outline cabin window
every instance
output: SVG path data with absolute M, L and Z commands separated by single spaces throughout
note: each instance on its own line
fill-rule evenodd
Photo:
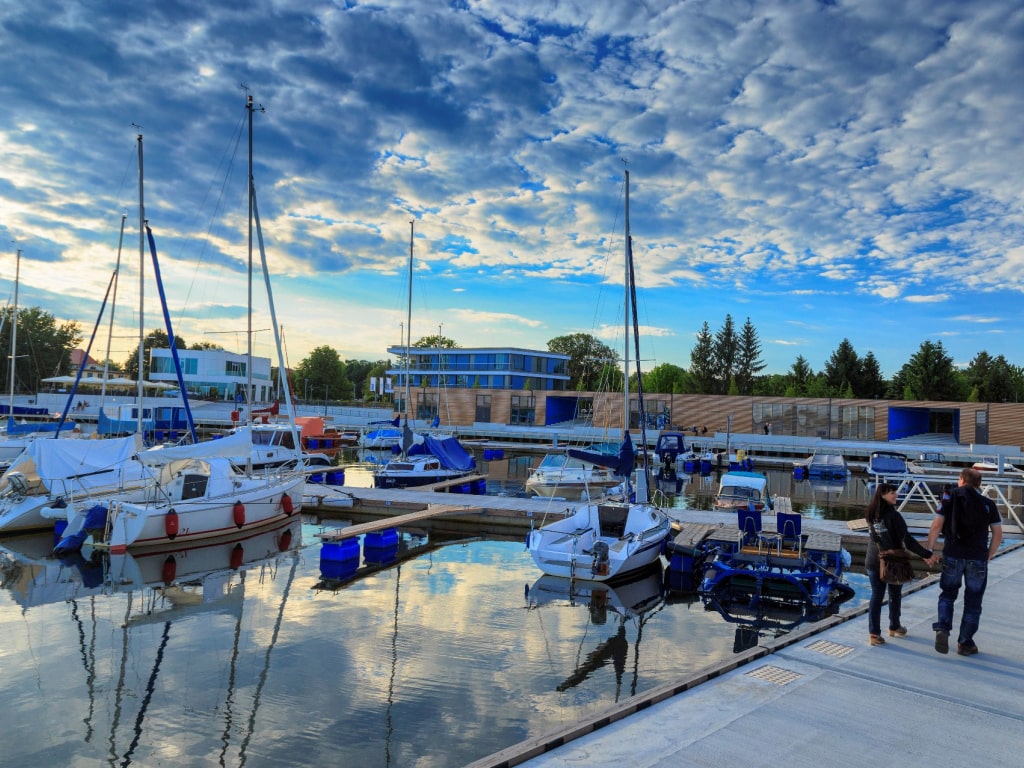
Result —
M 183 479 L 182 493 L 181 498 L 183 500 L 204 497 L 206 490 L 209 477 L 205 475 L 185 475 Z

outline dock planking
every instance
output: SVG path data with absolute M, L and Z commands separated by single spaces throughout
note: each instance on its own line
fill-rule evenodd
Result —
M 378 520 L 317 533 L 316 536 L 323 541 L 338 541 L 368 533 L 410 525 L 447 514 L 478 514 L 483 510 L 474 507 L 447 505 L 432 505 L 424 509 L 409 513 L 388 517 Z

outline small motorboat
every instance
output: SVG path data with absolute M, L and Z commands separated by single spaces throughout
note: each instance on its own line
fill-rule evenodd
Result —
M 714 500 L 715 508 L 721 510 L 733 510 L 750 507 L 752 504 L 754 509 L 763 510 L 767 507 L 771 509 L 772 503 L 767 490 L 767 478 L 763 473 L 744 471 L 729 471 L 722 474 L 720 481 L 719 488 Z

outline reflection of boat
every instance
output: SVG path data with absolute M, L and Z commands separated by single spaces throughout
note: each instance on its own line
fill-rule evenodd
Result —
M 840 452 L 822 450 L 816 452 L 806 459 L 794 462 L 794 472 L 801 472 L 811 477 L 829 477 L 836 478 L 845 477 L 849 472 L 845 459 Z
M 613 634 L 602 640 L 585 657 L 576 656 L 576 666 L 570 675 L 557 684 L 556 691 L 563 692 L 576 687 L 610 663 L 615 674 L 617 702 L 627 668 L 630 649 L 626 629 L 628 623 L 635 623 L 636 632 L 633 648 L 634 663 L 629 695 L 636 694 L 639 672 L 639 651 L 644 623 L 664 604 L 663 579 L 662 567 L 659 563 L 624 580 L 611 583 L 546 576 L 541 577 L 528 591 L 527 596 L 531 609 L 553 604 L 588 608 L 588 625 L 605 626 L 610 615 L 618 616 Z
M 734 510 L 751 506 L 756 509 L 763 510 L 766 506 L 770 508 L 772 503 L 767 490 L 768 479 L 763 473 L 743 471 L 729 471 L 722 474 L 720 481 L 718 492 L 715 497 L 714 504 L 715 508 L 723 510 Z
M 731 599 L 727 596 L 710 595 L 702 597 L 706 610 L 717 610 L 724 620 L 738 625 L 736 629 L 733 651 L 739 653 L 756 646 L 760 637 L 780 637 L 806 622 L 814 622 L 836 614 L 841 604 L 853 596 L 853 590 L 837 595 L 836 599 L 823 606 L 811 606 L 806 603 L 782 603 L 760 602 L 752 608 L 748 601 Z

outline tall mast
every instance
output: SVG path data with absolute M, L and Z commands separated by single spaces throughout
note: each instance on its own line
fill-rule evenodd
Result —
M 405 363 L 405 407 L 406 425 L 409 421 L 410 405 L 410 359 L 411 337 L 411 317 L 412 293 L 414 225 L 414 220 L 410 220 L 410 227 L 409 263 L 407 309 Z
M 252 380 L 252 307 L 253 279 L 253 187 L 254 183 L 253 174 L 253 100 L 250 93 L 247 97 L 248 127 L 248 291 L 247 334 L 246 391 L 244 403 L 250 406 L 251 416 Z
M 10 399 L 9 420 L 13 420 L 14 412 L 15 384 L 17 332 L 18 306 L 18 294 L 20 278 L 20 259 L 22 250 L 17 248 L 16 255 L 16 273 L 14 287 L 11 337 L 10 360 Z
M 630 245 L 629 188 L 629 172 L 627 168 L 624 172 L 625 184 L 625 204 L 624 227 L 625 234 L 624 255 L 624 265 L 625 269 L 624 282 L 624 416 L 624 433 L 628 433 L 630 424 L 629 384 L 630 340 L 631 309 L 630 286 L 630 267 L 629 263 Z
M 139 343 L 137 364 L 138 368 L 137 377 L 137 431 L 141 435 L 143 431 L 144 388 L 143 384 L 144 372 L 144 346 L 143 342 L 145 337 L 144 308 L 144 276 L 145 254 L 145 223 L 144 190 L 143 137 L 140 132 L 137 136 L 138 152 L 138 186 L 139 210 Z
M 114 318 L 116 303 L 118 281 L 121 261 L 125 227 L 128 213 L 122 213 L 116 264 L 114 275 L 112 305 L 109 322 L 107 344 L 103 370 L 103 379 L 101 387 L 100 405 L 101 410 L 105 401 L 111 349 L 114 327 Z

